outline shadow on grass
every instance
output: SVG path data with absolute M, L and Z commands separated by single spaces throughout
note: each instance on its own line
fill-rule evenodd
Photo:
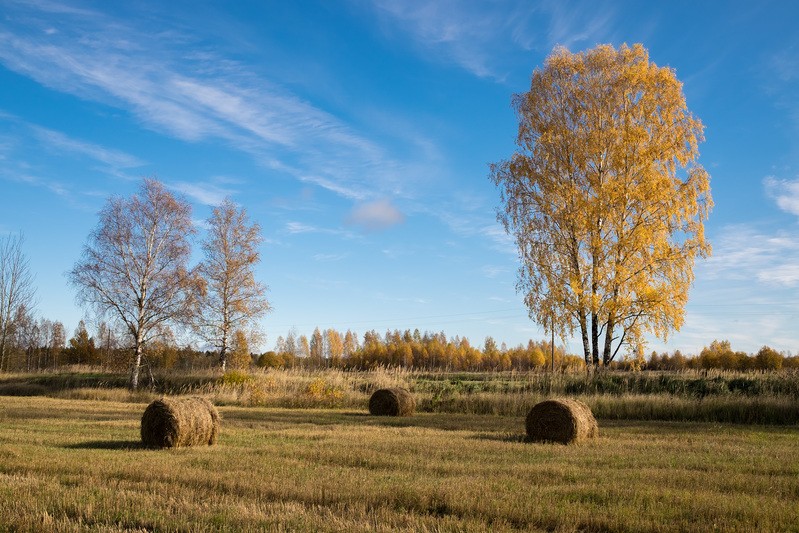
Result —
M 477 440 L 483 440 L 514 443 L 521 443 L 528 442 L 526 435 L 513 433 L 485 433 L 481 432 L 469 438 Z
M 10 380 L 0 384 L 0 396 L 45 396 L 50 391 L 45 387 L 38 384 L 29 383 L 21 381 L 12 381 Z
M 70 449 L 84 449 L 107 450 L 145 450 L 149 449 L 144 446 L 141 441 L 124 440 L 101 440 L 97 441 L 90 441 L 66 445 L 65 448 Z

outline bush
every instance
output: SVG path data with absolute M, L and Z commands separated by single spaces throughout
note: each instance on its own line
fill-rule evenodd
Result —
M 230 370 L 223 375 L 221 379 L 222 384 L 227 385 L 243 385 L 253 380 L 253 377 L 247 373 L 241 370 Z

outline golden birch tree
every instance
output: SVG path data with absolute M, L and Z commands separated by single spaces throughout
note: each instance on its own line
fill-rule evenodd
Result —
M 310 360 L 312 366 L 318 368 L 323 366 L 324 360 L 324 347 L 323 336 L 319 328 L 317 326 L 313 332 L 310 341 Z
M 256 327 L 256 321 L 271 308 L 265 296 L 267 287 L 255 279 L 254 267 L 261 260 L 258 247 L 263 240 L 258 223 L 249 223 L 246 211 L 237 207 L 230 199 L 225 199 L 222 204 L 216 207 L 207 222 L 209 226 L 208 234 L 202 245 L 205 256 L 199 268 L 206 285 L 206 290 L 201 306 L 197 327 L 202 336 L 219 350 L 221 370 L 226 370 L 229 349 L 236 331 L 253 331 Z
M 169 323 L 187 323 L 194 312 L 198 285 L 195 273 L 187 268 L 191 250 L 188 238 L 194 233 L 191 217 L 191 206 L 185 201 L 174 196 L 158 181 L 145 178 L 138 193 L 129 198 L 111 197 L 100 213 L 99 224 L 84 246 L 82 257 L 68 274 L 69 280 L 77 289 L 78 301 L 95 309 L 99 316 L 108 317 L 121 324 L 129 339 L 133 352 L 129 385 L 131 389 L 138 389 L 139 373 L 146 343 Z
M 331 327 L 324 332 L 324 342 L 327 354 L 327 358 L 333 368 L 337 368 L 341 367 L 342 361 L 342 357 L 344 353 L 344 341 L 340 333 Z
M 491 166 L 491 179 L 499 187 L 502 203 L 497 218 L 516 242 L 521 263 L 517 288 L 522 293 L 531 318 L 564 336 L 579 330 L 587 365 L 610 364 L 623 345 L 633 352 L 642 349 L 646 333 L 663 339 L 682 325 L 696 257 L 706 257 L 711 252 L 702 226 L 712 206 L 708 174 L 698 162 L 698 145 L 703 139 L 703 124 L 687 108 L 682 86 L 672 69 L 654 64 L 641 44 L 630 47 L 603 45 L 578 54 L 558 47 L 533 74 L 529 92 L 516 95 L 512 101 L 519 119 L 517 150 L 509 159 Z

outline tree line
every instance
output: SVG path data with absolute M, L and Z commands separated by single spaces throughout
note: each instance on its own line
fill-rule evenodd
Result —
M 466 338 L 447 338 L 444 333 L 386 331 L 385 336 L 371 330 L 360 339 L 355 333 L 316 329 L 309 338 L 294 331 L 278 339 L 274 350 L 254 355 L 249 348 L 259 340 L 258 320 L 270 309 L 265 285 L 255 279 L 253 268 L 260 260 L 258 245 L 263 241 L 258 224 L 249 222 L 245 210 L 226 198 L 206 222 L 207 232 L 201 243 L 203 258 L 198 265 L 190 265 L 192 239 L 196 231 L 188 202 L 171 194 L 158 180 L 144 179 L 136 195 L 109 198 L 99 215 L 99 222 L 83 247 L 82 256 L 67 275 L 81 304 L 94 315 L 99 324 L 93 337 L 82 322 L 68 342 L 62 322 L 34 318 L 35 290 L 28 262 L 22 251 L 23 237 L 10 235 L 0 240 L 0 371 L 46 369 L 68 364 L 83 364 L 130 369 L 130 388 L 138 388 L 140 369 L 167 368 L 197 369 L 217 364 L 224 370 L 229 364 L 236 367 L 326 367 L 364 369 L 380 366 L 464 370 L 527 370 L 551 367 L 563 370 L 597 365 L 598 357 L 576 357 L 559 348 L 543 340 L 509 348 L 488 337 L 480 348 L 472 345 Z M 796 368 L 797 359 L 764 347 L 755 355 L 732 351 L 728 341 L 715 341 L 695 357 L 653 353 L 647 362 L 638 343 L 632 352 L 640 355 L 622 360 L 602 359 L 603 368 L 682 370 L 687 368 L 736 370 Z M 175 329 L 189 331 L 211 349 L 203 351 L 176 342 Z M 563 333 L 560 325 L 549 325 Z M 592 352 L 599 346 L 592 340 Z
M 274 350 L 254 354 L 247 348 L 246 339 L 239 339 L 229 356 L 228 367 L 245 371 L 257 368 L 289 368 L 363 370 L 385 367 L 461 371 L 549 371 L 553 368 L 552 345 L 547 340 L 533 341 L 510 348 L 488 336 L 481 345 L 474 345 L 465 337 L 449 337 L 443 332 L 431 332 L 388 330 L 383 335 L 372 329 L 361 336 L 350 330 L 342 333 L 332 328 L 324 329 L 316 328 L 309 337 L 293 329 L 276 340 Z M 32 320 L 29 316 L 11 336 L 7 370 L 34 371 L 74 365 L 96 366 L 112 370 L 123 370 L 129 366 L 130 348 L 123 343 L 124 335 L 105 322 L 99 322 L 91 335 L 82 320 L 71 337 L 66 341 L 63 323 L 46 319 Z M 679 351 L 658 353 L 653 351 L 648 357 L 628 358 L 609 364 L 609 369 L 663 371 L 706 370 L 751 371 L 799 370 L 799 356 L 792 356 L 765 346 L 753 354 L 733 350 L 729 340 L 715 340 L 695 355 L 684 355 Z M 153 370 L 200 370 L 218 367 L 218 350 L 201 350 L 191 345 L 181 346 L 170 330 L 149 342 L 143 355 L 143 367 L 149 376 Z M 554 367 L 557 372 L 585 370 L 584 358 L 569 353 L 562 344 L 554 347 Z

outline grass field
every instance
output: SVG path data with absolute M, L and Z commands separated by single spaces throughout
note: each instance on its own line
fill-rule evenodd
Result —
M 799 428 L 705 423 L 600 420 L 601 439 L 581 447 L 522 443 L 523 421 L 519 417 L 422 412 L 409 419 L 372 418 L 359 409 L 300 409 L 222 406 L 223 425 L 218 446 L 160 451 L 142 449 L 139 444 L 139 420 L 146 403 L 36 397 L 0 397 L 0 531 L 195 531 L 220 530 L 337 531 L 479 531 L 527 530 L 566 531 L 799 531 Z

